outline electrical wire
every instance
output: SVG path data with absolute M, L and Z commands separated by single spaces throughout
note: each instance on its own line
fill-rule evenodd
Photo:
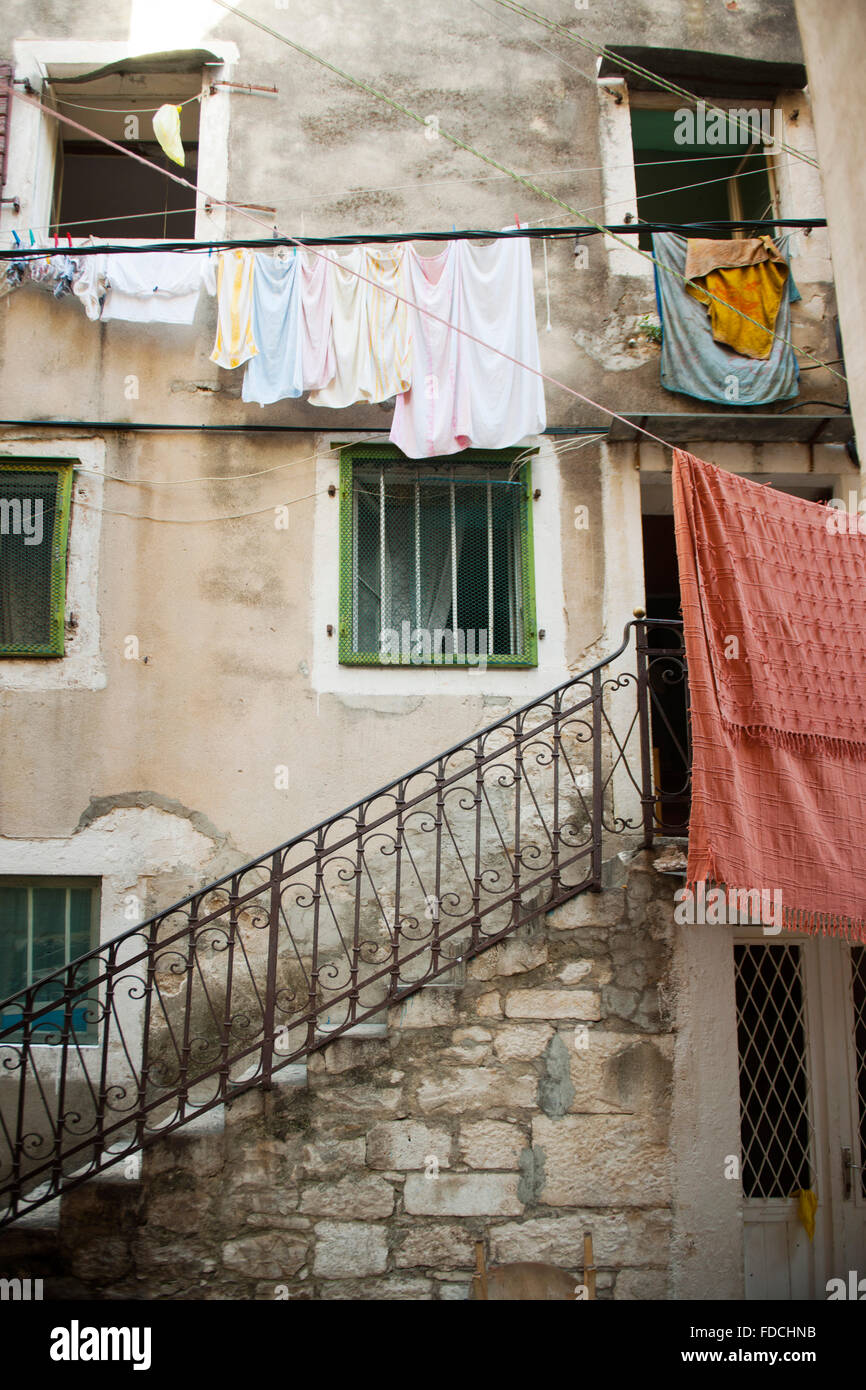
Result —
M 665 79 L 602 45 L 597 44 L 583 36 L 572 31 L 516 0 L 490 0 L 495 4 L 515 14 L 539 24 L 561 37 L 565 38 L 602 58 L 607 58 L 629 71 L 650 81 L 661 89 L 695 104 L 702 102 L 706 110 L 721 114 L 728 120 L 730 113 L 723 108 L 717 107 L 669 80 Z M 819 167 L 817 160 L 780 141 L 779 148 L 815 168 Z M 736 123 L 739 128 L 742 124 L 738 119 Z M 748 131 L 749 122 L 744 124 Z
M 357 88 L 376 98 L 426 128 L 426 118 L 360 79 L 347 73 L 328 60 L 306 48 L 270 26 L 238 9 L 226 0 L 212 0 L 215 4 L 257 28 L 330 71 Z M 573 216 L 582 217 L 599 229 L 599 224 L 559 198 L 523 177 L 439 126 L 438 133 L 452 144 L 488 164 L 510 175 L 514 181 L 547 200 L 561 206 Z M 658 260 L 653 254 L 633 245 L 614 233 L 613 239 L 619 241 L 623 246 L 679 279 L 685 286 L 688 282 L 684 274 Z M 821 361 L 808 350 L 777 334 L 737 307 L 734 311 L 745 320 L 760 328 L 776 340 L 816 362 Z M 708 298 L 728 309 L 733 307 L 707 290 Z M 844 381 L 842 374 L 828 368 L 831 374 Z
M 130 519 L 148 521 L 161 524 L 189 525 L 194 524 L 211 524 L 252 517 L 275 512 L 278 507 L 295 505 L 319 496 L 327 495 L 327 489 L 322 489 L 307 495 L 284 502 L 272 504 L 266 507 L 246 512 L 215 517 L 199 518 L 156 517 L 149 514 L 133 513 L 100 507 L 81 499 L 75 498 L 75 505 L 108 515 L 126 517 Z
M 151 108 L 143 108 L 133 105 L 135 98 L 131 99 L 130 104 L 122 108 L 96 107 L 70 101 L 60 96 L 55 92 L 55 98 L 59 104 L 73 108 L 103 114 L 116 114 L 127 115 L 154 114 L 163 107 Z M 195 101 L 201 101 L 201 92 L 183 101 L 167 103 L 173 106 L 185 106 Z

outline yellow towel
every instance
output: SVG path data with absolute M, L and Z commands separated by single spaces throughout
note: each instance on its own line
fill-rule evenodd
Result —
M 788 267 L 770 259 L 753 265 L 716 269 L 685 287 L 696 300 L 707 305 L 714 339 L 727 345 L 739 354 L 755 358 L 768 358 L 773 344 L 772 334 L 786 287 Z

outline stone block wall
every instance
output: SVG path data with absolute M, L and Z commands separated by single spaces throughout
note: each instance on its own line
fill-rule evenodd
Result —
M 39 1247 L 39 1267 L 29 1271 L 46 1277 L 46 1296 L 208 1299 L 464 1299 L 470 1290 L 476 1239 L 487 1239 L 490 1262 L 548 1260 L 582 1281 L 583 1233 L 593 1232 L 599 1299 L 656 1299 L 670 1296 L 671 1167 L 670 1132 L 673 1020 L 668 1007 L 673 885 L 654 870 L 652 854 L 636 854 L 618 886 L 577 898 L 469 963 L 460 987 L 428 987 L 391 1011 L 386 1035 L 340 1039 L 310 1058 L 307 1084 L 245 1094 L 213 1118 L 211 1133 L 175 1134 L 147 1152 L 140 1182 L 98 1180 L 65 1196 L 53 1252 Z M 0 1244 L 1 1272 L 26 1264 L 27 1231 L 11 1232 Z

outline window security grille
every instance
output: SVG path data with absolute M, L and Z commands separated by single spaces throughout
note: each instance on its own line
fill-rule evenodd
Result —
M 433 460 L 412 467 L 387 457 L 354 456 L 343 460 L 341 491 L 341 598 L 340 661 L 358 664 L 441 665 L 535 665 L 536 640 L 532 578 L 529 465 L 514 469 L 507 460 L 460 462 Z
M 739 1059 L 743 1195 L 748 1199 L 790 1198 L 800 1189 L 812 1188 L 811 1138 L 804 1002 L 799 945 L 772 946 L 739 944 L 734 946 Z
M 73 466 L 17 462 L 0 465 L 0 656 L 62 656 L 64 652 L 67 537 Z
M 46 878 L 34 879 L 6 878 L 0 881 L 0 1001 L 89 951 L 99 938 L 99 880 Z M 73 1027 L 79 1042 L 95 1042 L 96 1001 L 81 993 L 73 1006 Z M 59 1028 L 63 1021 L 63 1007 L 43 1013 L 32 1025 L 33 1042 L 47 1044 L 59 1041 Z M 38 1009 L 63 996 L 63 979 L 47 982 L 37 990 L 34 1007 Z M 22 1013 L 19 1007 L 2 1010 L 0 1022 L 4 1027 L 17 1022 Z M 87 983 L 93 973 L 77 975 L 74 984 Z
M 853 1004 L 854 1008 L 854 1033 L 856 1068 L 856 1089 L 858 1105 L 861 1195 L 866 1198 L 866 1134 L 866 947 L 858 946 L 851 947 Z

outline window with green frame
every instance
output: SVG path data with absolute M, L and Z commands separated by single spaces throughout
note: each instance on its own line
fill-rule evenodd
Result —
M 73 464 L 19 459 L 0 462 L 0 656 L 64 656 L 67 549 Z
M 749 221 L 773 217 L 775 208 L 773 160 L 757 136 L 773 118 L 773 109 L 757 103 L 746 106 L 744 101 L 742 108 L 731 108 L 723 137 L 715 141 L 721 122 L 696 121 L 694 128 L 695 143 L 679 143 L 684 129 L 678 110 L 632 106 L 630 111 L 639 217 L 642 221 L 681 222 L 742 220 L 739 230 L 714 232 L 714 237 L 745 236 L 756 234 Z M 639 247 L 651 251 L 651 233 L 640 232 Z
M 341 450 L 340 519 L 340 613 L 339 658 L 342 663 L 364 665 L 432 665 L 535 666 L 537 662 L 532 525 L 531 467 L 523 450 L 488 452 L 468 450 L 455 457 L 410 461 L 395 449 L 361 444 Z
M 18 1005 L 3 1007 L 4 1000 L 90 951 L 99 941 L 100 880 L 92 878 L 30 877 L 5 876 L 0 879 L 0 1028 L 19 1022 L 23 1013 Z M 38 988 L 34 1005 L 40 1009 L 57 999 L 59 1007 L 47 1010 L 33 1023 L 32 1040 L 48 1044 L 58 1042 L 66 1011 L 61 1003 L 64 982 L 62 977 Z M 96 999 L 83 992 L 76 997 L 72 1011 L 72 1027 L 78 1043 L 96 1043 Z M 86 984 L 95 972 L 95 963 L 90 963 L 75 976 L 74 986 Z

